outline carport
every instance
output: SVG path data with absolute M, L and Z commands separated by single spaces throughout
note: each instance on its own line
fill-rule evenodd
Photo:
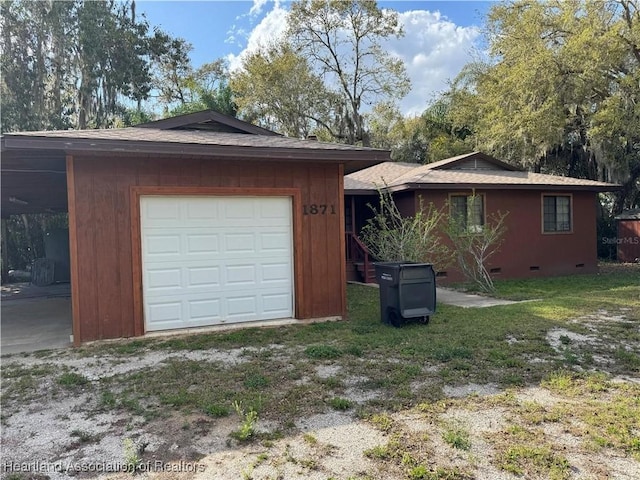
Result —
M 0 353 L 7 354 L 71 346 L 72 323 L 71 302 L 71 290 L 69 282 L 40 287 L 25 283 L 3 285 L 0 307 L 1 321 L 0 339 Z M 64 152 L 59 150 L 36 150 L 18 151 L 5 149 L 3 141 L 1 172 L 1 200 L 3 269 L 7 267 L 6 230 L 5 225 L 6 219 L 13 215 L 41 213 L 67 213 L 67 189 L 66 160 Z M 7 277 L 3 270 L 3 278 Z

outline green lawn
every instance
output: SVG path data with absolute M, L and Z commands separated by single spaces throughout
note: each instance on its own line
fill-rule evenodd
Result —
M 295 433 L 295 420 L 331 410 L 346 411 L 390 435 L 390 443 L 367 452 L 367 456 L 391 468 L 401 468 L 409 478 L 472 478 L 454 469 L 439 470 L 425 461 L 424 441 L 398 427 L 392 417 L 396 412 L 417 411 L 433 425 L 440 425 L 443 443 L 472 455 L 479 436 L 464 425 L 441 419 L 449 409 L 506 408 L 510 425 L 489 439 L 495 452 L 489 461 L 502 471 L 545 478 L 569 478 L 569 461 L 555 453 L 541 426 L 558 424 L 584 440 L 587 451 L 607 448 L 640 459 L 640 389 L 637 384 L 616 382 L 616 378 L 640 378 L 640 269 L 608 267 L 603 274 L 544 279 L 496 282 L 497 296 L 529 302 L 471 310 L 441 304 L 428 325 L 410 324 L 398 329 L 380 323 L 377 289 L 358 285 L 348 285 L 349 317 L 348 321 L 149 339 L 98 344 L 62 353 L 42 352 L 37 363 L 29 367 L 3 358 L 2 387 L 3 419 L 24 404 L 43 404 L 81 392 L 92 396 L 86 407 L 91 415 L 109 412 L 142 417 L 151 425 L 169 418 L 184 418 L 184 428 L 190 428 L 196 418 L 238 417 L 239 426 L 229 440 L 243 442 L 259 439 L 265 448 L 278 438 Z M 107 359 L 115 365 L 134 363 L 150 355 L 173 355 L 152 366 L 96 379 L 87 379 L 79 368 L 53 366 L 61 357 L 91 365 L 92 359 Z M 543 388 L 562 399 L 555 407 L 515 399 L 517 392 L 528 387 Z M 447 390 L 468 384 L 487 385 L 500 394 L 487 397 L 448 398 Z M 254 434 L 253 427 L 258 418 L 274 426 L 269 433 Z M 76 434 L 77 441 L 93 436 Z M 219 361 L 226 355 L 236 362 Z M 187 358 L 200 352 L 205 358 Z M 212 352 L 218 357 L 205 359 Z
M 245 349 L 242 354 L 247 361 L 231 367 L 187 360 L 171 360 L 151 378 L 143 371 L 109 379 L 94 386 L 98 394 L 116 398 L 116 404 L 136 409 L 156 398 L 160 406 L 145 410 L 149 416 L 170 409 L 192 409 L 219 414 L 230 411 L 233 400 L 245 401 L 265 415 L 277 417 L 292 412 L 320 409 L 344 392 L 350 378 L 366 377 L 359 387 L 377 392 L 376 399 L 364 404 L 366 410 L 403 408 L 443 397 L 442 387 L 470 383 L 494 383 L 502 387 L 536 384 L 557 370 L 604 369 L 611 375 L 638 375 L 640 368 L 640 289 L 638 271 L 620 272 L 614 270 L 607 274 L 496 282 L 498 297 L 536 300 L 510 305 L 471 310 L 440 304 L 429 325 L 411 324 L 397 330 L 379 322 L 378 289 L 356 285 L 348 285 L 349 320 L 308 325 L 243 330 L 150 340 L 136 340 L 81 348 L 80 355 L 118 355 L 124 360 L 147 351 L 216 350 Z M 560 335 L 561 351 L 554 350 L 545 337 L 549 331 L 559 328 L 582 335 L 593 334 L 589 315 L 597 319 L 599 342 L 594 344 L 574 344 L 569 335 Z M 313 369 L 324 365 L 339 365 L 341 370 L 328 378 L 318 378 Z M 625 322 L 608 321 L 617 315 L 623 315 Z M 607 358 L 609 363 L 599 364 L 596 358 Z

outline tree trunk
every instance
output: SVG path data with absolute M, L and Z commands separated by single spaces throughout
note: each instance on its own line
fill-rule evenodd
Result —
M 36 256 L 35 246 L 34 246 L 29 226 L 29 222 L 28 218 L 26 214 L 22 214 L 21 217 L 25 230 L 25 236 L 29 253 L 29 263 L 31 264 L 35 260 Z

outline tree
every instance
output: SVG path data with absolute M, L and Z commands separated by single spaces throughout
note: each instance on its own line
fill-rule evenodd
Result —
M 35 130 L 58 128 L 105 128 L 113 125 L 120 114 L 132 103 L 140 110 L 143 101 L 148 98 L 154 85 L 151 73 L 151 62 L 165 49 L 170 38 L 157 29 L 151 34 L 147 20 L 137 18 L 134 1 L 44 1 L 40 2 L 13 0 L 2 3 L 1 67 L 2 71 L 1 91 L 3 104 L 2 131 Z
M 334 85 L 341 98 L 340 128 L 336 138 L 351 144 L 369 144 L 362 109 L 379 101 L 402 98 L 408 92 L 410 84 L 402 61 L 382 49 L 381 41 L 391 37 L 399 38 L 403 34 L 398 22 L 397 12 L 379 9 L 373 0 L 300 0 L 292 4 L 288 21 L 288 36 L 294 47 L 311 62 L 312 66 L 330 85 Z
M 391 149 L 391 156 L 394 161 L 425 164 L 468 152 L 471 147 L 465 140 L 470 133 L 469 129 L 465 126 L 458 128 L 454 126 L 449 114 L 449 105 L 446 97 L 435 103 L 424 111 L 422 115 L 415 117 L 403 117 L 396 106 L 385 103 L 377 104 L 366 118 L 370 133 L 371 145 L 375 147 Z
M 257 123 L 292 137 L 304 138 L 313 132 L 325 131 L 330 138 L 337 134 L 333 123 L 335 115 L 332 110 L 337 101 L 337 96 L 328 90 L 320 77 L 313 73 L 307 60 L 295 52 L 287 43 L 280 43 L 250 54 L 243 60 L 241 69 L 232 74 L 230 85 L 240 112 L 247 121 Z
M 473 119 L 474 139 L 481 148 L 509 161 L 540 171 L 623 183 L 623 190 L 617 194 L 614 212 L 637 203 L 640 173 L 640 14 L 636 0 L 575 0 L 540 2 L 532 0 L 521 0 L 493 5 L 488 17 L 489 64 L 463 71 L 465 78 L 452 93 L 457 118 Z
M 206 63 L 194 71 L 189 64 L 182 76 L 175 74 L 175 88 L 172 92 L 167 89 L 164 99 L 165 104 L 164 108 L 165 114 L 172 116 L 199 111 L 207 109 L 212 109 L 231 116 L 236 116 L 238 110 L 232 93 L 227 63 L 224 59 L 219 59 L 213 62 Z

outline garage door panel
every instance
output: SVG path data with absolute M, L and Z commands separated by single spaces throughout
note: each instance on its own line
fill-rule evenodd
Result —
M 187 302 L 188 308 L 188 315 L 189 319 L 196 321 L 207 319 L 211 321 L 215 320 L 219 320 L 222 318 L 221 311 L 221 303 L 220 299 L 207 299 L 205 300 L 192 300 Z
M 264 263 L 260 265 L 261 269 L 261 274 L 260 279 L 262 284 L 270 284 L 284 282 L 288 282 L 290 279 L 291 265 L 288 263 Z
M 256 246 L 255 235 L 252 233 L 242 233 L 240 234 L 235 233 L 231 234 L 225 234 L 224 237 L 225 253 L 232 253 L 253 254 L 257 253 Z
M 176 300 L 172 301 L 153 302 L 148 305 L 148 321 L 153 322 L 153 325 L 172 324 L 178 321 L 182 318 L 182 301 Z
M 196 287 L 221 287 L 220 270 L 219 266 L 211 266 L 209 267 L 185 267 L 187 274 L 188 281 L 187 288 Z
M 145 247 L 145 253 L 150 256 L 166 257 L 172 255 L 179 255 L 181 251 L 180 235 L 171 235 L 150 233 L 146 238 Z
M 160 290 L 164 291 L 167 289 L 177 289 L 182 287 L 182 272 L 180 268 L 149 268 L 146 273 L 146 283 L 147 287 L 151 292 Z
M 220 252 L 219 245 L 219 234 L 213 233 L 208 233 L 204 234 L 200 233 L 185 233 L 187 249 L 185 253 L 198 255 L 203 254 L 208 255 L 213 254 L 217 254 Z
M 268 294 L 262 295 L 263 311 L 272 313 L 277 314 L 288 312 L 292 301 L 291 295 L 278 293 L 273 294 Z
M 143 267 L 143 293 L 147 331 L 290 317 L 293 315 L 293 276 L 291 198 L 221 197 L 143 197 L 141 198 Z
M 256 274 L 256 266 L 252 264 L 250 265 L 227 265 L 225 269 L 225 285 L 232 288 L 240 286 L 255 287 L 257 283 Z
M 154 198 L 154 202 L 145 203 L 141 210 L 141 214 L 149 226 L 164 224 L 168 221 L 174 221 L 180 217 L 181 202 L 176 202 L 170 198 Z
M 256 218 L 256 211 L 257 199 L 253 198 L 224 198 L 221 203 L 224 220 L 244 220 Z
M 226 296 L 226 304 L 227 308 L 226 317 L 232 320 L 236 317 L 244 317 L 249 316 L 254 317 L 257 315 L 258 307 L 257 309 L 258 300 L 256 295 L 237 295 L 235 296 L 231 294 Z
M 191 197 L 188 199 L 181 199 L 180 202 L 186 223 L 190 225 L 190 221 L 195 221 L 200 222 L 203 220 L 216 220 L 220 217 L 219 212 L 219 200 L 211 197 L 204 197 L 200 198 L 196 197 Z

